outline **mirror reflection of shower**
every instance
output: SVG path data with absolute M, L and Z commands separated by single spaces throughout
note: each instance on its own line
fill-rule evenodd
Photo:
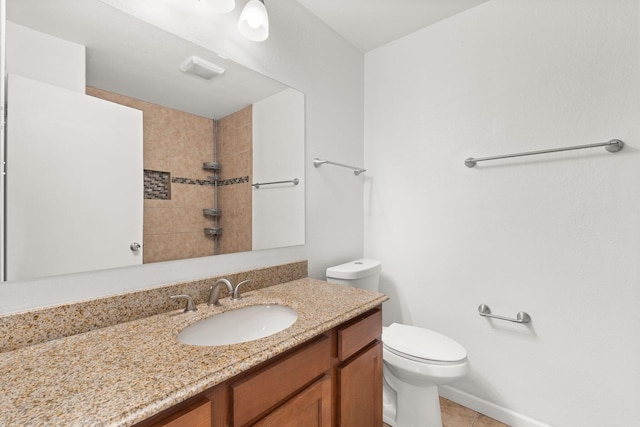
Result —
M 213 236 L 213 254 L 215 255 L 219 254 L 218 240 L 222 234 L 223 228 L 218 225 L 221 210 L 218 206 L 218 189 L 219 173 L 221 169 L 221 166 L 217 159 L 218 150 L 217 147 L 217 129 L 218 123 L 215 119 L 213 122 L 213 161 L 205 162 L 203 164 L 203 169 L 210 171 L 214 174 L 208 177 L 213 183 L 213 207 L 203 209 L 204 216 L 213 219 L 213 226 L 204 228 L 205 235 Z

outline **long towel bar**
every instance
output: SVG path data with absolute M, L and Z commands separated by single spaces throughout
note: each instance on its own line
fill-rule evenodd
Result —
M 259 183 L 255 183 L 251 185 L 257 189 L 261 187 L 260 186 L 277 184 L 290 183 L 294 184 L 294 186 L 298 185 L 299 183 L 299 178 L 295 178 L 291 180 L 273 182 Z
M 478 162 L 524 156 L 551 153 L 564 151 L 600 147 L 604 147 L 609 152 L 613 153 L 622 150 L 624 145 L 623 141 L 617 139 L 613 139 L 607 142 L 583 145 L 564 147 L 560 148 L 519 153 L 495 156 L 480 158 L 474 158 L 470 157 L 465 160 L 465 165 L 470 168 L 474 167 Z
M 366 169 L 356 167 L 343 164 L 334 162 L 327 160 L 322 160 L 316 157 L 313 161 L 314 166 L 317 168 L 324 164 L 329 164 L 346 168 L 353 169 L 356 176 L 366 171 Z
M 527 313 L 522 311 L 518 312 L 515 319 L 491 314 L 491 310 L 487 305 L 481 304 L 478 308 L 479 313 L 481 316 L 503 320 L 523 324 L 531 322 L 531 317 Z

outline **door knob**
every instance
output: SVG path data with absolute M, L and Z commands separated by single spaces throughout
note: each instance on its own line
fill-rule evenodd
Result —
M 141 246 L 139 243 L 135 242 L 132 242 L 130 246 L 131 251 L 136 252 L 138 252 L 140 250 Z

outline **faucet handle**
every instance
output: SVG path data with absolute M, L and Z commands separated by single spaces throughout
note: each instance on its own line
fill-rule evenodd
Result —
M 193 311 L 197 311 L 193 298 L 188 295 L 185 294 L 181 295 L 173 295 L 169 297 L 172 299 L 186 299 L 186 306 L 184 310 L 185 313 Z
M 247 279 L 247 280 L 242 281 L 239 283 L 234 287 L 232 295 L 231 300 L 238 300 L 242 298 L 240 294 L 240 286 L 246 283 L 251 281 L 251 279 Z

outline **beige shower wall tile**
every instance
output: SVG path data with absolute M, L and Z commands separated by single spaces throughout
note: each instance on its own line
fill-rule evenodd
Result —
M 144 199 L 144 208 L 165 208 L 174 207 L 175 205 L 173 201 L 174 200 L 154 199 Z
M 239 251 L 252 251 L 252 226 L 251 207 L 248 208 L 239 208 L 238 211 L 237 236 Z
M 226 209 L 233 209 L 233 204 L 236 198 L 237 190 L 237 185 L 227 185 L 218 187 L 218 207 L 223 210 L 223 215 Z
M 252 251 L 252 221 L 250 208 L 236 208 L 225 212 L 220 220 L 220 224 L 224 229 L 223 235 L 219 239 L 219 243 L 220 253 L 231 253 L 248 251 Z
M 174 114 L 172 118 L 173 128 L 177 130 L 174 132 L 173 157 L 172 171 L 176 177 L 186 177 L 196 179 L 206 179 L 210 172 L 203 169 L 202 164 L 208 161 L 213 161 L 214 152 L 213 147 L 213 121 L 209 119 L 185 113 Z
M 176 208 L 174 212 L 175 216 L 174 232 L 179 233 L 193 233 L 195 232 L 202 233 L 205 227 L 213 227 L 215 221 L 211 218 L 205 217 L 203 213 L 203 209 L 187 206 L 189 207 L 182 207 Z
M 246 107 L 234 113 L 234 114 L 236 118 L 236 127 L 240 127 L 249 124 L 249 126 L 252 122 L 252 105 L 250 105 Z
M 200 229 L 198 232 L 178 233 L 174 235 L 175 239 L 173 243 L 172 251 L 174 259 L 183 259 L 213 255 L 213 240 L 208 238 L 204 233 L 204 229 Z
M 235 144 L 236 147 L 235 152 L 240 153 L 246 153 L 252 151 L 252 124 L 250 123 L 236 129 L 235 136 L 236 139 Z
M 209 256 L 214 254 L 213 245 L 213 240 L 204 234 L 204 228 L 194 232 L 163 234 L 148 235 L 144 237 L 143 245 L 143 255 L 144 263 L 149 263 L 198 257 Z
M 251 208 L 252 204 L 252 194 L 253 188 L 251 183 L 242 183 L 240 184 L 232 184 L 219 187 L 218 192 L 218 197 L 219 207 L 225 211 L 242 208 Z
M 175 203 L 175 207 L 193 207 L 201 209 L 212 207 L 214 199 L 214 190 L 212 185 L 197 185 L 176 183 L 172 183 L 172 199 Z
M 241 209 L 249 209 L 250 213 L 252 206 L 252 195 L 253 189 L 251 181 L 247 183 L 237 184 L 238 190 L 238 196 L 236 200 L 236 208 Z
M 169 234 L 173 232 L 176 226 L 176 216 L 173 207 L 148 207 L 144 206 L 143 223 L 143 231 L 144 235 L 155 234 Z
M 219 161 L 222 165 L 222 170 L 220 176 L 220 178 L 224 180 L 228 179 L 246 177 L 252 177 L 252 155 L 244 153 L 246 154 L 238 154 L 219 158 Z
M 145 234 L 143 238 L 143 264 L 172 260 L 173 258 L 173 246 L 174 234 Z
M 218 159 L 222 164 L 222 159 L 242 153 L 252 152 L 252 106 L 249 106 L 218 121 Z

